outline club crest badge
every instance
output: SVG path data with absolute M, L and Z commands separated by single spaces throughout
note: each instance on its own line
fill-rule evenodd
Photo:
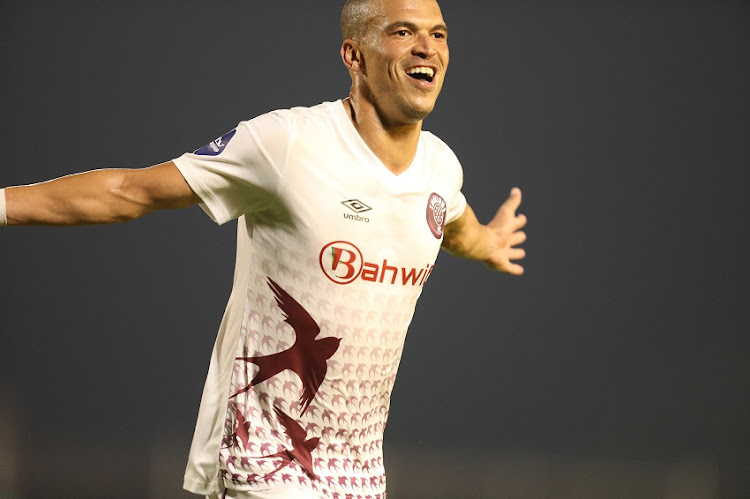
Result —
M 435 238 L 439 239 L 443 236 L 443 232 L 447 211 L 447 204 L 443 198 L 436 193 L 432 193 L 429 198 L 427 205 L 426 212 L 427 223 L 430 230 Z
M 220 154 L 226 147 L 230 140 L 232 139 L 236 132 L 236 129 L 234 129 L 229 132 L 206 145 L 201 148 L 193 152 L 197 155 L 210 156 L 216 156 Z

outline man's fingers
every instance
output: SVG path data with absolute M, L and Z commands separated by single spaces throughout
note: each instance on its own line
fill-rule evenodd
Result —
M 509 246 L 516 246 L 523 243 L 527 240 L 527 236 L 525 232 L 521 231 L 518 231 L 511 234 L 509 238 Z
M 514 230 L 518 230 L 526 226 L 527 222 L 527 218 L 524 214 L 520 214 L 515 218 L 514 223 Z
M 517 275 L 522 275 L 524 272 L 524 267 L 518 264 L 510 264 L 504 271 L 509 274 L 519 276 Z
M 521 203 L 522 197 L 521 190 L 515 186 L 511 191 L 509 196 L 503 204 L 499 208 L 493 221 L 504 225 L 510 221 L 515 226 L 516 218 L 515 213 Z M 515 228 L 520 228 L 520 226 Z
M 515 215 L 522 201 L 522 193 L 519 188 L 513 187 L 508 198 L 500 207 L 496 215 L 487 226 L 497 231 L 497 247 L 493 263 L 487 262 L 491 268 L 513 275 L 519 276 L 524 273 L 524 267 L 512 261 L 526 258 L 526 249 L 514 247 L 526 242 L 527 234 L 521 230 L 527 223 L 527 217 L 522 214 Z
M 503 205 L 510 209 L 514 213 L 520 205 L 522 200 L 522 194 L 521 190 L 517 187 L 513 187 L 510 192 L 510 194 L 508 198 Z
M 509 260 L 519 260 L 525 258 L 526 254 L 525 250 L 521 248 L 511 248 L 513 249 L 509 250 L 508 255 Z

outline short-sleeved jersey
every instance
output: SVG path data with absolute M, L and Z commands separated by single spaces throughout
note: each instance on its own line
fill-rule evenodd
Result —
M 219 224 L 238 218 L 237 256 L 233 288 L 211 358 L 184 483 L 186 489 L 202 495 L 217 491 L 220 486 L 240 490 L 264 490 L 288 487 L 314 490 L 320 497 L 385 497 L 382 443 L 391 394 L 407 330 L 422 289 L 433 268 L 440 247 L 444 225 L 459 217 L 467 204 L 461 192 L 462 170 L 453 152 L 434 135 L 422 131 L 413 164 L 401 175 L 393 175 L 366 145 L 351 122 L 341 100 L 312 107 L 276 111 L 239 124 L 237 128 L 199 150 L 173 160 L 201 201 L 201 207 Z

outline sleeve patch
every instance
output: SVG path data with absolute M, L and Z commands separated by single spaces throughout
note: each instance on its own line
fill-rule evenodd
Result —
M 229 132 L 206 145 L 201 148 L 194 151 L 194 154 L 198 155 L 207 156 L 216 156 L 220 154 L 224 150 L 231 139 L 232 139 L 236 132 L 236 129 L 234 129 Z

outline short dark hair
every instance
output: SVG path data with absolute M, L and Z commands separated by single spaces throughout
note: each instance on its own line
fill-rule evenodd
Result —
M 373 16 L 372 14 L 374 6 L 372 0 L 347 0 L 342 9 L 341 16 L 341 25 L 342 39 L 361 39 L 366 34 Z

